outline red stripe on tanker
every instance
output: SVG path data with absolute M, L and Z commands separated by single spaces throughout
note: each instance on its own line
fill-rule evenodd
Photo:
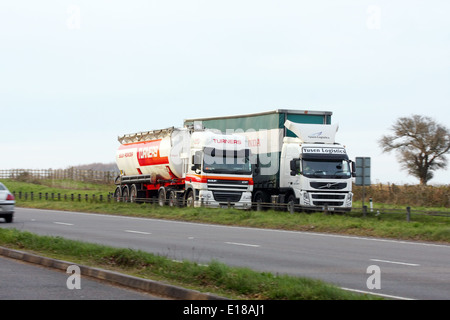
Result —
M 132 157 L 136 153 L 137 160 L 140 166 L 147 166 L 158 165 L 169 164 L 169 160 L 167 156 L 161 157 L 160 152 L 160 147 L 161 139 L 156 140 L 140 142 L 122 145 L 118 149 L 126 151 L 118 155 L 119 159 L 125 157 Z M 135 149 L 131 152 L 130 149 Z

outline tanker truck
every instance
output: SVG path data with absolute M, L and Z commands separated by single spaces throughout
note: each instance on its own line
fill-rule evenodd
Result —
M 224 133 L 232 133 L 246 135 L 252 154 L 254 188 L 253 193 L 253 203 L 263 203 L 278 206 L 286 204 L 304 211 L 322 210 L 339 211 L 350 211 L 352 207 L 352 178 L 354 174 L 354 163 L 349 159 L 345 147 L 335 142 L 335 136 L 338 126 L 330 124 L 332 112 L 326 111 L 292 110 L 275 110 L 267 112 L 223 117 L 187 119 L 183 122 L 187 126 L 195 122 L 205 128 L 218 130 Z
M 183 204 L 188 206 L 223 207 L 233 207 L 239 209 L 250 209 L 253 185 L 250 151 L 245 136 L 233 134 L 229 135 L 215 132 L 211 130 L 196 130 L 193 126 L 189 128 L 170 128 L 122 135 L 118 137 L 120 145 L 116 153 L 116 162 L 121 174 L 115 179 L 116 189 L 114 195 L 118 201 L 141 202 L 156 198 L 160 206 L 167 205 L 174 206 Z

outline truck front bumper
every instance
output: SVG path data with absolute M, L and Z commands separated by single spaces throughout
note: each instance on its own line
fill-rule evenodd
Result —
M 250 209 L 251 209 L 252 205 L 251 201 L 252 197 L 251 192 L 240 192 L 239 196 L 235 193 L 230 193 L 230 195 L 227 199 L 227 193 L 223 192 L 221 193 L 217 191 L 215 195 L 212 191 L 206 190 L 200 190 L 198 198 L 194 203 L 194 206 L 197 207 L 222 208 Z
M 353 192 L 329 193 L 312 192 L 302 191 L 299 200 L 300 206 L 306 209 L 318 209 L 322 210 L 335 211 L 350 211 L 352 207 Z

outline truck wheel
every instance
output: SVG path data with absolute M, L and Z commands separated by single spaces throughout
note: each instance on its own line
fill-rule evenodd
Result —
M 159 206 L 163 207 L 165 205 L 166 201 L 166 192 L 164 188 L 162 188 L 159 190 L 158 197 L 158 202 Z
M 265 192 L 261 191 L 257 191 L 254 196 L 253 199 L 253 204 L 256 209 L 257 207 L 258 202 L 260 202 L 261 209 L 263 210 L 267 210 L 267 207 L 269 202 L 269 198 L 267 194 Z
M 194 191 L 190 190 L 187 195 L 186 198 L 186 206 L 189 207 L 194 207 L 194 197 L 193 192 Z
M 123 189 L 122 192 L 122 196 L 123 202 L 129 202 L 130 198 L 130 190 L 127 184 Z
M 176 207 L 177 203 L 177 201 L 176 192 L 174 191 L 170 191 L 169 195 L 169 199 L 168 202 L 170 207 Z
M 130 198 L 130 202 L 136 202 L 137 194 L 138 196 L 137 188 L 135 184 L 134 183 L 131 187 L 129 198 Z
M 117 187 L 116 188 L 114 193 L 114 197 L 118 203 L 119 202 L 121 201 L 122 194 L 122 190 L 120 186 L 119 186 Z
M 299 203 L 298 202 L 296 197 L 294 197 L 296 196 L 292 194 L 290 195 L 289 195 L 287 199 L 287 203 L 293 202 L 295 204 Z
M 296 199 L 295 195 L 292 194 L 288 196 L 287 201 L 287 210 L 288 212 L 292 212 L 295 211 L 295 204 L 297 203 L 297 199 Z

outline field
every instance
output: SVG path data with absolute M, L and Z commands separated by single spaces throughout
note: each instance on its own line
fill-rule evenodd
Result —
M 402 206 L 409 206 L 417 208 L 431 208 L 434 210 L 437 208 L 450 208 L 450 185 L 433 186 L 431 185 L 424 186 L 418 185 L 375 184 L 365 188 L 365 198 L 367 203 L 371 197 L 375 203 Z M 353 191 L 357 199 L 362 199 L 363 189 L 362 187 L 354 187 Z

